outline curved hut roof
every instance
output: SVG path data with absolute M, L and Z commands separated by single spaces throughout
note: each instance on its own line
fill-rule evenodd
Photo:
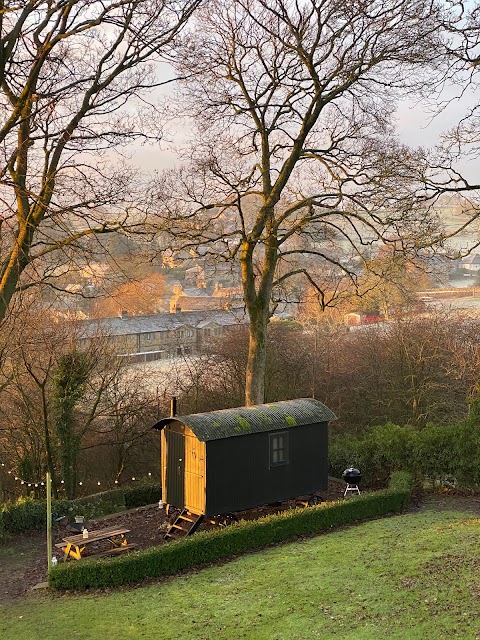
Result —
M 189 427 L 199 441 L 207 441 L 226 438 L 254 433 L 273 431 L 280 429 L 318 423 L 322 423 L 337 419 L 335 414 L 320 401 L 310 398 L 292 400 L 216 411 L 205 413 L 200 413 L 183 416 L 176 416 L 163 419 L 153 426 L 160 431 L 168 424 L 174 422 L 180 422 Z

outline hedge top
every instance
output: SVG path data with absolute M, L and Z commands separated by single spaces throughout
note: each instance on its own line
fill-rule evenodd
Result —
M 161 430 L 169 423 L 177 421 L 187 425 L 201 442 L 227 438 L 251 433 L 266 432 L 284 428 L 326 422 L 336 419 L 336 415 L 320 401 L 310 398 L 303 398 L 266 404 L 222 410 L 217 411 L 165 418 L 155 424 L 154 428 Z

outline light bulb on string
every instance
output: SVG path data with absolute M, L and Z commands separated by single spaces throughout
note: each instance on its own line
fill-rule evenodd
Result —
M 5 470 L 8 474 L 14 477 L 15 481 L 19 481 L 21 485 L 25 485 L 29 488 L 36 487 L 34 488 L 45 487 L 46 482 L 43 480 L 34 481 L 30 482 L 24 479 L 17 475 L 14 475 L 14 471 L 10 469 L 6 468 Z M 115 479 L 111 486 L 118 486 L 121 482 L 117 479 Z M 102 481 L 98 480 L 99 481 L 94 481 L 99 488 L 103 485 Z M 145 477 L 151 478 L 153 474 L 151 471 L 148 471 Z M 132 476 L 131 479 L 132 482 L 137 482 L 138 480 L 136 476 Z M 6 464 L 4 462 L 0 462 L 0 469 L 1 467 L 5 468 Z M 59 481 L 60 485 L 65 485 L 65 480 L 63 479 Z M 83 481 L 78 482 L 78 486 L 83 486 Z

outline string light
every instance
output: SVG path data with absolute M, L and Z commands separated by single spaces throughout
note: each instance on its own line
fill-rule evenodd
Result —
M 33 487 L 37 488 L 46 486 L 45 480 L 30 481 L 26 480 L 15 474 L 13 470 L 5 468 L 7 466 L 4 462 L 0 462 L 0 467 L 4 469 L 8 475 L 12 475 L 14 478 L 14 480 L 20 482 L 21 485 L 24 485 L 30 488 Z M 131 481 L 136 482 L 141 479 L 135 476 L 131 476 Z M 113 486 L 118 486 L 120 481 L 116 478 L 113 482 Z M 153 474 L 150 470 L 145 477 L 151 478 Z M 102 481 L 98 480 L 96 482 L 97 486 L 102 486 Z M 60 485 L 65 485 L 65 480 L 64 479 L 60 480 Z M 83 487 L 83 482 L 79 480 L 78 485 Z

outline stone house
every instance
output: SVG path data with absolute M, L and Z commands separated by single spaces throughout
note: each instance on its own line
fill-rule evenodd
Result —
M 201 353 L 207 343 L 213 339 L 223 336 L 230 328 L 248 322 L 245 314 L 239 310 L 230 311 L 218 310 L 208 311 L 184 312 L 180 314 L 168 313 L 143 316 L 129 316 L 123 313 L 122 317 L 106 318 L 97 321 L 87 320 L 77 323 L 83 340 L 108 339 L 118 356 L 127 358 L 132 362 L 145 362 Z
M 244 303 L 241 289 L 236 288 L 224 287 L 217 282 L 212 292 L 201 290 L 191 291 L 187 289 L 183 289 L 181 285 L 177 284 L 172 287 L 172 296 L 170 300 L 170 313 L 181 313 L 197 311 L 204 311 L 225 310 L 237 308 L 243 308 Z

